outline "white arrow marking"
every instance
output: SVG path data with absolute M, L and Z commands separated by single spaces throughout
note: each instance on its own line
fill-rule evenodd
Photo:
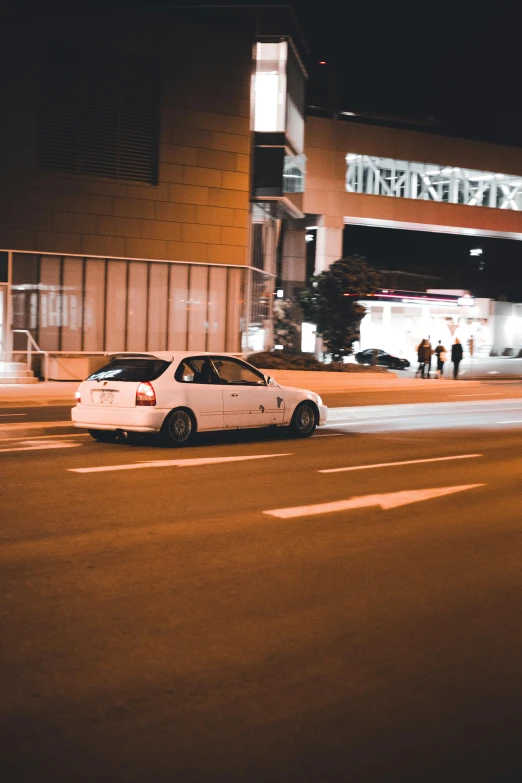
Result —
M 485 486 L 485 484 L 471 484 L 458 486 L 402 491 L 391 493 L 354 497 L 349 499 L 314 505 L 268 510 L 262 513 L 280 518 L 291 518 L 323 514 L 379 505 L 385 510 L 450 494 L 467 490 L 478 487 Z
M 244 456 L 209 458 L 201 458 L 170 460 L 160 460 L 134 463 L 130 464 L 74 469 L 67 469 L 71 472 L 84 473 L 130 470 L 145 468 L 162 467 L 190 467 L 231 462 L 263 459 L 275 457 L 289 456 L 293 453 L 285 453 L 281 454 L 271 454 Z
M 318 470 L 321 473 L 330 473 L 363 470 L 386 467 L 435 462 L 481 457 L 484 455 L 478 454 L 467 454 L 465 455 L 456 455 L 444 457 L 430 458 L 384 463 L 377 463 L 364 465 Z

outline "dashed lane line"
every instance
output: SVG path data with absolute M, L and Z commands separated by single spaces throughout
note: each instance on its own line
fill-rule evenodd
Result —
M 35 435 L 31 436 L 31 440 L 45 439 L 43 440 L 57 439 L 90 437 L 89 433 L 77 432 L 79 433 L 48 435 Z M 4 437 L 0 437 L 0 442 L 2 443 L 16 440 L 17 441 L 25 442 L 26 438 L 27 437 L 18 435 L 19 436 Z
M 69 472 L 82 473 L 91 473 L 117 471 L 132 470 L 145 468 L 164 467 L 192 467 L 206 465 L 262 459 L 266 459 L 275 457 L 292 456 L 292 453 L 280 453 L 276 454 L 271 454 L 253 455 L 229 457 L 205 458 L 182 459 L 172 460 L 159 460 L 133 463 L 129 464 L 84 468 L 68 469 Z
M 438 462 L 481 457 L 484 455 L 480 454 L 466 454 L 464 455 L 457 455 L 442 457 L 402 461 L 383 463 L 377 463 L 362 465 L 318 470 L 319 473 L 333 473 L 364 470 L 387 467 L 407 465 Z
M 0 430 L 8 432 L 15 432 L 20 430 L 54 428 L 67 427 L 75 427 L 71 420 L 67 421 L 58 421 L 36 422 L 20 422 L 2 423 Z
M 448 397 L 485 397 L 498 396 L 502 396 L 502 393 L 496 393 L 491 392 L 487 393 L 479 393 L 457 394 L 449 394 Z
M 19 446 L 21 447 L 4 448 L 0 449 L 0 453 L 9 453 L 26 451 L 45 450 L 69 448 L 80 447 L 80 443 L 58 442 L 54 443 L 41 443 L 33 445 Z

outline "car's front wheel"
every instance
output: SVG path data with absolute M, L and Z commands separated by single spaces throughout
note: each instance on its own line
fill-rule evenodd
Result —
M 317 422 L 316 411 L 313 405 L 309 403 L 304 402 L 299 404 L 294 413 L 292 419 L 290 426 L 290 431 L 294 436 L 304 438 L 312 435 L 316 427 Z
M 191 413 L 185 409 L 176 409 L 170 413 L 165 422 L 164 429 L 165 436 L 168 443 L 178 447 L 187 445 L 192 439 L 196 430 L 195 422 Z
M 93 439 L 99 442 L 107 443 L 111 443 L 116 441 L 118 437 L 118 432 L 113 430 L 103 430 L 89 429 L 88 431 Z

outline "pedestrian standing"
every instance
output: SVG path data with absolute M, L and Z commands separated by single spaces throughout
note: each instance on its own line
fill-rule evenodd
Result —
M 436 374 L 437 378 L 443 377 L 444 364 L 446 359 L 446 350 L 442 343 L 440 339 L 434 352 L 436 356 L 437 363 Z
M 457 379 L 459 371 L 459 366 L 463 356 L 463 349 L 459 339 L 456 338 L 451 350 L 451 358 L 453 365 L 453 375 L 454 379 Z
M 428 368 L 428 378 L 431 361 L 431 343 L 424 337 L 417 349 L 418 363 L 418 367 L 416 377 L 425 377 L 426 367 Z
M 425 349 L 426 351 L 426 357 L 425 370 L 427 378 L 431 378 L 431 371 L 432 353 L 433 355 L 432 346 L 429 337 L 426 342 L 427 344 Z

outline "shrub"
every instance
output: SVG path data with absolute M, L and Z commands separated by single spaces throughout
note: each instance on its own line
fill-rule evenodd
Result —
M 329 364 L 322 363 L 309 354 L 292 354 L 280 352 L 270 352 L 266 351 L 252 354 L 246 357 L 247 362 L 260 369 L 285 370 L 308 370 L 330 372 L 366 373 L 387 372 L 387 368 L 383 367 L 369 367 L 356 364 L 346 364 L 338 362 L 333 362 Z

